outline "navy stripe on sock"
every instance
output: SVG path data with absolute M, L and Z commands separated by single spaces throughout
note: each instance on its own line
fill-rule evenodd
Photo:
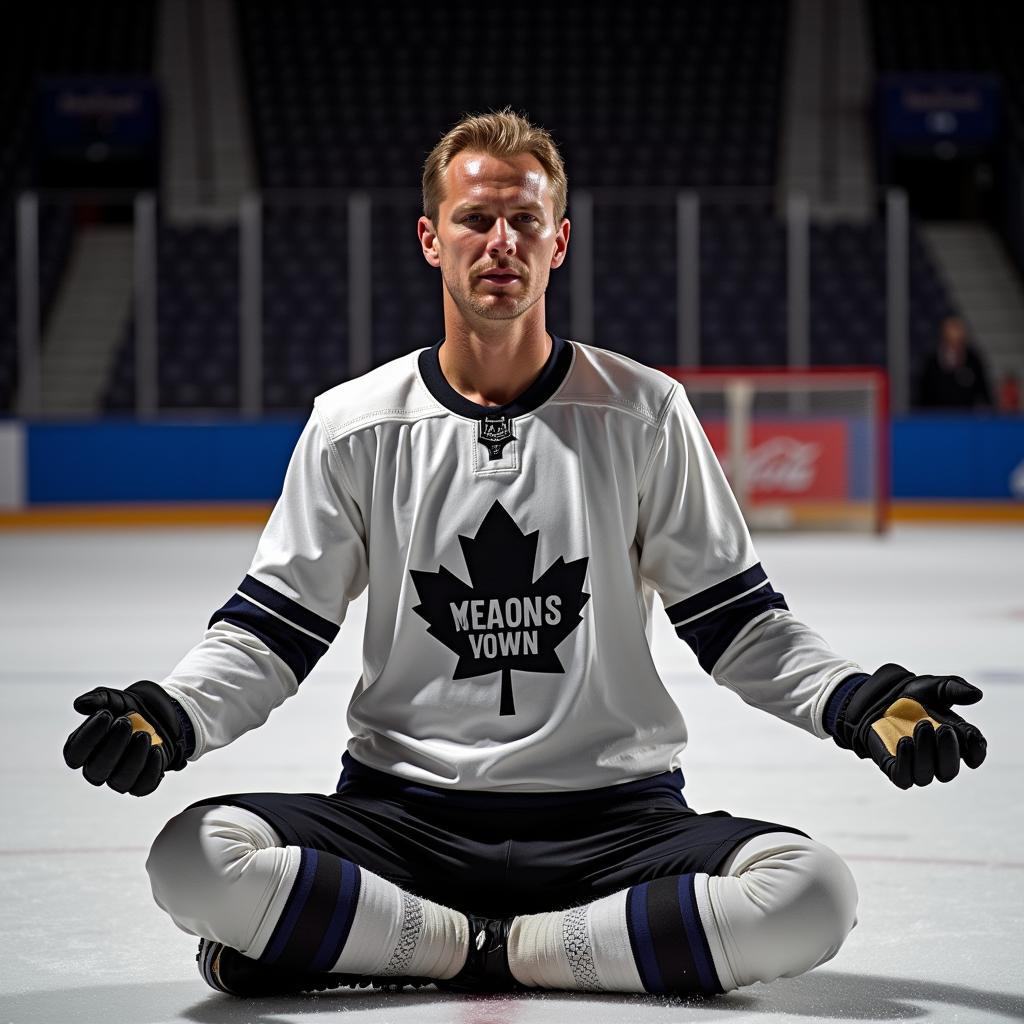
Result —
M 269 649 L 284 661 L 295 675 L 297 682 L 301 683 L 328 649 L 327 642 L 303 632 L 290 623 L 257 606 L 246 598 L 236 594 L 220 609 L 210 619 L 210 626 L 219 621 L 226 621 L 247 631 L 263 641 Z
M 303 970 L 311 969 L 334 917 L 337 904 L 342 872 L 342 859 L 329 853 L 317 852 L 317 862 L 313 883 L 305 904 L 297 919 L 293 932 L 278 962 Z
M 696 898 L 694 873 L 688 873 L 678 877 L 678 899 L 690 949 L 699 980 L 701 991 L 707 994 L 715 994 L 723 992 L 714 964 L 704 928 L 700 918 Z
M 678 626 L 697 616 L 705 614 L 711 609 L 723 604 L 767 582 L 768 578 L 761 564 L 758 563 L 748 569 L 697 594 L 665 609 L 673 625 Z
M 689 873 L 659 879 L 633 887 L 627 892 L 627 929 L 634 958 L 645 991 L 658 994 L 699 992 L 711 995 L 722 991 L 697 907 L 694 875 Z
M 301 848 L 299 869 L 284 910 L 259 961 L 263 963 L 272 964 L 278 961 L 286 948 L 300 916 L 308 900 L 314 879 L 318 860 L 317 851 L 309 848 Z
M 669 876 L 649 883 L 648 908 L 648 919 L 653 945 L 659 966 L 664 992 L 692 992 L 700 989 L 699 977 L 687 936 L 678 894 L 678 876 Z
M 311 964 L 311 969 L 316 972 L 327 972 L 331 970 L 341 955 L 349 936 L 357 907 L 361 884 L 361 876 L 360 869 L 350 861 L 340 859 L 341 873 L 334 913 L 318 950 Z
M 340 629 L 338 625 L 318 615 L 251 576 L 246 575 L 238 588 L 238 592 L 248 597 L 302 628 L 317 635 L 327 644 L 332 643 Z
M 627 893 L 627 930 L 633 955 L 644 989 L 649 992 L 658 993 L 665 991 L 662 980 L 648 918 L 648 891 L 651 883 L 645 883 L 630 888 Z
M 260 961 L 309 973 L 329 970 L 337 960 L 349 935 L 358 895 L 358 870 L 353 864 L 335 855 L 303 847 L 300 856 L 300 869 L 282 916 Z

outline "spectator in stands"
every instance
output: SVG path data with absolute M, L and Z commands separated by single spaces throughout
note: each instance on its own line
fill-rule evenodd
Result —
M 998 406 L 1000 411 L 1006 413 L 1021 413 L 1021 391 L 1020 380 L 1017 374 L 1013 372 L 1006 372 L 1001 379 L 999 386 L 999 401 Z
M 921 375 L 918 405 L 929 408 L 991 408 L 992 396 L 986 370 L 979 351 L 969 339 L 966 326 L 959 316 L 947 316 L 941 323 L 937 348 L 928 358 Z

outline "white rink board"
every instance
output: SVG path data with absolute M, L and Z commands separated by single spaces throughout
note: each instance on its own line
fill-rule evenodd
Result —
M 24 506 L 26 499 L 25 429 L 23 424 L 15 421 L 7 422 L 0 421 L 0 509 L 17 509 Z
M 969 713 L 990 739 L 989 761 L 948 785 L 901 793 L 870 764 L 749 708 L 705 677 L 661 614 L 656 618 L 655 657 L 687 720 L 692 739 L 684 763 L 690 805 L 793 823 L 846 856 L 860 886 L 859 924 L 835 961 L 801 978 L 752 987 L 708 1003 L 635 996 L 454 997 L 429 990 L 409 994 L 334 993 L 315 998 L 242 1002 L 214 993 L 199 979 L 194 963 L 195 939 L 177 930 L 151 900 L 144 865 L 148 845 L 166 819 L 201 796 L 241 790 L 330 790 L 346 733 L 344 707 L 357 671 L 364 600 L 355 604 L 338 640 L 296 698 L 277 711 L 263 728 L 168 779 L 153 796 L 138 800 L 91 787 L 61 762 L 63 739 L 79 719 L 70 706 L 74 696 L 100 683 L 119 685 L 168 671 L 239 582 L 256 542 L 253 530 L 0 533 L 0 691 L 4 697 L 2 769 L 0 1024 L 158 1024 L 171 1021 L 280 1024 L 346 1019 L 366 1024 L 554 1024 L 584 1016 L 589 1024 L 900 1020 L 958 1022 L 1024 1020 L 1024 819 L 1019 792 L 1024 770 L 1019 724 L 1024 712 L 1024 530 L 901 528 L 884 540 L 852 535 L 764 536 L 756 543 L 770 576 L 797 614 L 866 668 L 894 659 L 920 671 L 957 671 L 984 687 L 986 699 Z

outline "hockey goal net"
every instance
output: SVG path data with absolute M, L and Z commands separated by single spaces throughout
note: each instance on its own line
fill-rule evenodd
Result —
M 873 369 L 805 370 L 740 368 L 696 370 L 668 368 L 664 371 L 682 382 L 752 529 L 860 529 L 884 532 L 888 517 L 888 402 L 886 374 Z

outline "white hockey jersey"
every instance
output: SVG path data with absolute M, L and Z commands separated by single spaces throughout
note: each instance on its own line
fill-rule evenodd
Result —
M 280 497 L 239 590 L 213 617 L 209 631 L 161 683 L 182 705 L 196 732 L 194 759 L 263 723 L 271 710 L 293 694 L 336 635 L 349 603 L 368 587 L 362 670 L 349 704 L 350 754 L 364 764 L 419 783 L 462 789 L 501 791 L 573 790 L 618 784 L 675 768 L 687 740 L 684 720 L 656 672 L 648 640 L 655 593 L 705 669 L 748 702 L 821 736 L 826 698 L 843 679 L 859 670 L 793 617 L 765 574 L 721 470 L 679 383 L 622 355 L 555 338 L 549 359 L 535 384 L 506 407 L 481 408 L 452 390 L 439 368 L 439 345 L 405 356 L 322 394 L 292 456 Z

